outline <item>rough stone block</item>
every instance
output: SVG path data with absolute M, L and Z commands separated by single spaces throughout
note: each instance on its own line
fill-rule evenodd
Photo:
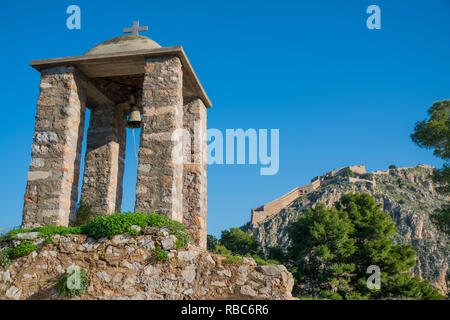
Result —
M 139 153 L 139 166 L 137 182 L 137 189 L 135 211 L 152 213 L 156 212 L 181 222 L 183 218 L 182 207 L 182 178 L 183 174 L 182 159 L 182 147 L 180 138 L 175 134 L 177 130 L 181 130 L 183 125 L 182 66 L 178 57 L 168 56 L 146 59 L 145 74 L 143 87 L 142 104 L 144 117 L 141 132 L 141 141 Z M 155 177 L 149 180 L 148 177 Z
M 91 110 L 90 121 L 87 136 L 87 146 L 85 160 L 85 167 L 81 197 L 83 203 L 91 206 L 94 212 L 102 214 L 110 214 L 116 212 L 120 212 L 122 197 L 122 187 L 124 171 L 124 163 L 126 143 L 126 130 L 125 123 L 126 115 L 124 111 L 120 106 L 110 105 L 101 105 Z
M 26 192 L 24 198 L 23 219 L 22 226 L 27 228 L 40 226 L 45 224 L 68 225 L 75 212 L 77 197 L 77 189 L 82 139 L 83 135 L 86 97 L 85 90 L 81 84 L 77 70 L 73 67 L 58 67 L 41 71 L 41 79 L 40 94 L 38 100 L 35 127 L 32 148 L 32 157 L 27 178 Z M 53 210 L 50 215 L 47 210 Z

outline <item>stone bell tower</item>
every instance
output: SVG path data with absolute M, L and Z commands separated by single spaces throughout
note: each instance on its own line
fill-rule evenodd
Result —
M 32 67 L 41 72 L 40 93 L 38 100 L 31 160 L 24 199 L 23 220 L 22 225 L 26 228 L 50 224 L 67 226 L 75 222 L 83 135 L 86 107 L 91 110 L 86 145 L 85 166 L 80 200 L 92 206 L 97 213 L 108 214 L 119 212 L 121 207 L 126 139 L 126 120 L 131 108 L 139 108 L 142 115 L 140 140 L 135 212 L 156 212 L 183 223 L 197 246 L 206 247 L 206 109 L 212 106 L 181 46 L 162 47 L 149 38 L 137 34 L 143 29 L 135 22 L 134 27 L 123 31 L 133 33 L 108 40 L 96 46 L 81 56 L 30 61 Z

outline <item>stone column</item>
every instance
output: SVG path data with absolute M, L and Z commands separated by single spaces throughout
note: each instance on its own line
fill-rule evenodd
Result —
M 206 223 L 207 217 L 207 188 L 206 167 L 207 163 L 206 122 L 206 108 L 200 99 L 196 99 L 184 106 L 183 119 L 183 124 L 187 134 L 184 135 L 183 144 L 184 167 L 183 174 L 183 223 L 188 233 L 193 239 L 196 246 L 206 249 L 207 235 Z
M 75 211 L 78 193 L 78 182 L 84 124 L 86 94 L 74 67 L 69 66 L 48 69 L 41 72 L 40 93 L 37 104 L 37 112 L 35 120 L 35 131 L 32 145 L 31 162 L 27 178 L 26 192 L 24 198 L 23 218 L 22 226 L 28 228 L 50 224 L 66 226 L 75 219 Z
M 143 120 L 140 140 L 138 174 L 137 180 L 135 212 L 156 212 L 174 220 L 181 222 L 183 217 L 182 208 L 182 185 L 183 171 L 181 131 L 183 126 L 182 67 L 180 58 L 172 56 L 150 58 L 146 60 L 142 102 L 143 112 Z
M 125 115 L 121 108 L 112 104 L 93 107 L 91 110 L 89 126 L 87 134 L 87 144 L 81 201 L 85 204 L 90 205 L 95 213 L 104 214 L 110 214 L 116 212 L 120 212 L 121 207 L 125 149 L 126 145 L 126 138 Z

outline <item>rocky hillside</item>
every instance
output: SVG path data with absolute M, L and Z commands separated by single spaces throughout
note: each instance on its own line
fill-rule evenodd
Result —
M 18 233 L 12 241 L 16 249 L 22 244 L 33 244 L 37 249 L 24 256 L 18 258 L 5 268 L 0 265 L 0 299 L 63 299 L 68 297 L 57 290 L 59 283 L 69 283 L 62 277 L 72 265 L 85 271 L 83 292 L 72 298 L 109 300 L 116 299 L 136 299 L 140 300 L 159 299 L 292 299 L 291 293 L 294 282 L 292 275 L 281 265 L 257 265 L 252 258 L 244 258 L 238 263 L 229 263 L 225 258 L 194 247 L 178 248 L 176 237 L 164 229 L 146 228 L 141 233 L 139 227 L 133 226 L 139 229 L 140 235 L 118 234 L 111 239 L 103 238 L 96 240 L 83 234 L 61 236 L 57 234 L 46 239 L 38 237 L 38 232 Z
M 253 225 L 248 225 L 254 232 L 258 241 L 266 254 L 269 247 L 279 246 L 286 248 L 289 244 L 287 229 L 289 225 L 293 221 L 309 207 L 314 205 L 318 202 L 322 202 L 331 207 L 344 194 L 350 192 L 366 192 L 372 194 L 383 207 L 392 217 L 397 227 L 397 234 L 393 240 L 398 243 L 410 243 L 417 254 L 417 263 L 413 271 L 423 279 L 429 280 L 431 284 L 445 294 L 448 289 L 447 277 L 448 269 L 448 237 L 437 230 L 430 220 L 429 215 L 450 200 L 435 192 L 430 178 L 433 168 L 425 165 L 414 166 L 416 167 L 398 168 L 364 174 L 355 179 L 344 177 L 336 178 L 312 192 L 301 196 L 279 213 Z

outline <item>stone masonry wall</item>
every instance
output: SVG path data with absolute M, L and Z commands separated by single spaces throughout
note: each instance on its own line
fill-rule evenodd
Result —
M 40 244 L 40 250 L 18 259 L 6 269 L 0 266 L 0 299 L 33 299 L 65 299 L 54 290 L 56 284 L 70 266 L 74 265 L 86 271 L 86 276 L 90 283 L 85 293 L 75 299 L 98 300 L 133 299 L 138 300 L 187 299 L 292 299 L 293 277 L 283 265 L 267 265 L 257 266 L 252 258 L 244 258 L 240 264 L 228 264 L 224 257 L 191 247 L 176 250 L 174 236 L 168 234 L 166 230 L 147 227 L 141 236 L 133 237 L 128 234 L 118 235 L 111 239 L 103 239 L 95 240 L 84 235 L 52 236 L 53 244 Z M 156 259 L 151 250 L 156 247 L 161 247 L 168 252 L 169 260 L 163 262 Z M 40 239 L 34 239 L 39 244 Z
M 207 186 L 206 167 L 207 163 L 206 128 L 206 109 L 201 99 L 196 99 L 184 106 L 183 119 L 183 123 L 186 133 L 183 137 L 183 154 L 184 158 L 183 173 L 183 223 L 187 232 L 194 240 L 195 245 L 200 247 L 206 249 L 207 227 Z
M 90 205 L 96 213 L 105 214 L 109 214 L 121 211 L 122 187 L 124 167 L 124 156 L 126 144 L 126 137 L 125 116 L 120 108 L 113 105 L 102 105 L 91 109 L 90 121 L 87 136 L 87 146 L 85 160 L 85 166 L 81 199 L 86 204 Z
M 78 182 L 81 153 L 81 144 L 83 135 L 86 97 L 85 90 L 81 87 L 75 67 L 59 67 L 45 70 L 41 72 L 40 94 L 37 104 L 37 112 L 35 122 L 35 132 L 33 138 L 30 168 L 27 177 L 26 192 L 24 198 L 23 219 L 22 226 L 27 227 L 32 227 L 49 224 L 66 225 L 75 218 L 75 209 L 78 193 Z
M 183 83 L 182 64 L 178 57 L 169 56 L 152 58 L 146 60 L 142 102 L 143 112 L 139 153 L 139 159 L 135 211 L 157 212 L 171 219 L 182 222 L 183 216 L 182 202 L 183 198 L 182 194 L 183 174 L 181 131 L 183 124 L 183 100 L 182 91 Z

